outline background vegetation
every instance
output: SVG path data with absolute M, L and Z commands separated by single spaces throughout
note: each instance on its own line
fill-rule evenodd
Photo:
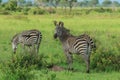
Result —
M 68 5 L 66 8 L 61 8 L 61 6 L 57 6 L 57 8 L 46 6 L 48 7 L 38 6 L 26 6 L 24 7 L 18 6 L 14 0 L 13 0 L 1 5 L 0 10 L 0 40 L 0 80 L 69 80 L 103 80 L 120 80 L 120 43 L 120 26 L 119 28 L 120 22 L 119 24 L 120 18 L 120 8 L 118 7 L 113 8 L 109 7 L 86 7 L 82 8 L 74 7 L 70 10 Z M 73 68 L 74 66 L 74 71 L 67 71 L 66 68 L 67 68 L 66 59 L 63 52 L 61 44 L 58 40 L 54 40 L 53 36 L 55 27 L 53 24 L 53 20 L 62 21 L 65 23 L 65 27 L 69 29 L 70 29 L 71 33 L 75 35 L 79 35 L 85 33 L 89 34 L 94 40 L 97 46 L 97 47 L 96 51 L 92 53 L 91 58 L 91 73 L 86 75 L 85 71 L 86 67 L 84 62 L 81 57 L 81 56 L 74 55 L 74 61 Z M 23 50 L 19 44 L 17 51 L 17 54 L 13 54 L 11 46 L 11 39 L 15 34 L 24 30 L 28 30 L 30 29 L 37 29 L 41 31 L 43 36 L 42 42 L 40 47 L 40 51 L 38 56 L 34 56 L 28 55 L 30 54 L 26 52 L 22 52 Z M 54 65 L 66 70 L 55 71 L 51 70 Z
M 74 9 L 72 12 L 72 9 L 77 8 L 79 9 L 75 10 L 75 11 L 79 11 L 75 14 L 80 14 L 84 13 L 88 14 L 92 12 L 100 13 L 111 12 L 109 13 L 115 12 L 119 13 L 120 12 L 119 5 L 120 7 L 120 3 L 118 1 L 104 0 L 100 4 L 100 1 L 98 0 L 85 0 L 81 1 L 77 0 L 9 0 L 6 2 L 3 1 L 5 0 L 0 0 L 0 14 L 6 14 L 6 15 L 10 14 L 14 14 L 15 13 L 28 15 L 29 14 L 35 14 L 33 15 L 40 14 L 54 14 L 59 12 L 60 11 L 61 13 L 61 10 L 58 9 L 62 9 L 66 14 L 66 11 L 69 7 L 69 13 L 73 13 L 74 11 Z M 85 8 L 83 9 L 81 11 L 81 8 Z

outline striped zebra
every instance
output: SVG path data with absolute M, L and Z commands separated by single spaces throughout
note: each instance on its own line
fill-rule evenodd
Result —
M 86 70 L 87 73 L 89 73 L 90 61 L 90 56 L 92 49 L 96 48 L 95 43 L 94 43 L 92 38 L 86 34 L 83 34 L 79 36 L 72 36 L 74 35 L 70 34 L 70 30 L 69 30 L 64 27 L 64 23 L 62 22 L 57 23 L 57 21 L 54 21 L 54 25 L 56 26 L 54 36 L 55 40 L 57 37 L 60 39 L 60 43 L 61 42 L 66 56 L 68 64 L 68 69 L 73 69 L 72 66 L 73 61 L 72 57 L 72 53 L 78 54 L 79 55 L 81 54 L 86 64 L 87 69 Z
M 13 37 L 11 41 L 12 43 L 12 48 L 14 53 L 16 53 L 17 46 L 18 44 L 22 44 L 22 45 L 25 50 L 25 46 L 26 46 L 30 48 L 31 46 L 34 50 L 35 48 L 36 53 L 40 52 L 39 51 L 39 47 L 41 42 L 42 36 L 41 32 L 39 30 L 33 29 L 31 30 L 27 30 L 17 34 L 14 36 Z

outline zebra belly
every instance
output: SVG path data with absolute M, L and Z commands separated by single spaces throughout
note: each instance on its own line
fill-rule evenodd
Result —
M 36 42 L 38 41 L 32 40 L 28 40 L 30 41 L 24 41 L 23 44 L 27 46 L 31 46 L 38 43 Z
M 83 46 L 85 47 L 74 48 L 74 47 L 70 50 L 71 52 L 79 55 L 80 54 L 86 54 L 87 52 L 87 46 Z
M 69 52 L 72 53 L 78 54 L 77 53 L 79 52 L 77 50 L 73 48 L 69 48 Z

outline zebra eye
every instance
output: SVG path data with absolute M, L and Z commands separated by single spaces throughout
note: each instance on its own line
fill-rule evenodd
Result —
M 61 29 L 60 31 L 59 29 L 57 32 L 58 35 L 61 35 L 62 33 Z

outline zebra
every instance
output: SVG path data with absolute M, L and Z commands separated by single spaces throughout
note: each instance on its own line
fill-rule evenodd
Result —
M 72 70 L 73 69 L 72 65 L 73 61 L 72 57 L 73 59 L 72 54 L 74 53 L 78 55 L 79 55 L 81 54 L 86 64 L 86 72 L 89 73 L 90 69 L 89 70 L 90 66 L 90 56 L 92 49 L 95 49 L 96 47 L 95 43 L 94 43 L 92 38 L 86 34 L 83 34 L 79 36 L 75 36 L 71 34 L 70 35 L 70 30 L 64 27 L 64 23 L 60 21 L 58 24 L 57 21 L 54 21 L 54 25 L 56 26 L 54 36 L 55 39 L 58 37 L 61 43 L 62 43 L 63 49 L 67 59 L 68 67 L 69 70 Z
M 39 51 L 39 47 L 42 39 L 42 35 L 40 31 L 35 29 L 31 29 L 33 30 L 26 30 L 20 33 L 18 33 L 15 35 L 13 37 L 11 41 L 12 45 L 13 52 L 16 53 L 16 51 L 18 44 L 22 44 L 22 45 L 25 50 L 25 46 L 26 46 L 30 48 L 31 47 L 35 49 L 37 54 Z M 35 48 L 36 45 L 36 50 Z

